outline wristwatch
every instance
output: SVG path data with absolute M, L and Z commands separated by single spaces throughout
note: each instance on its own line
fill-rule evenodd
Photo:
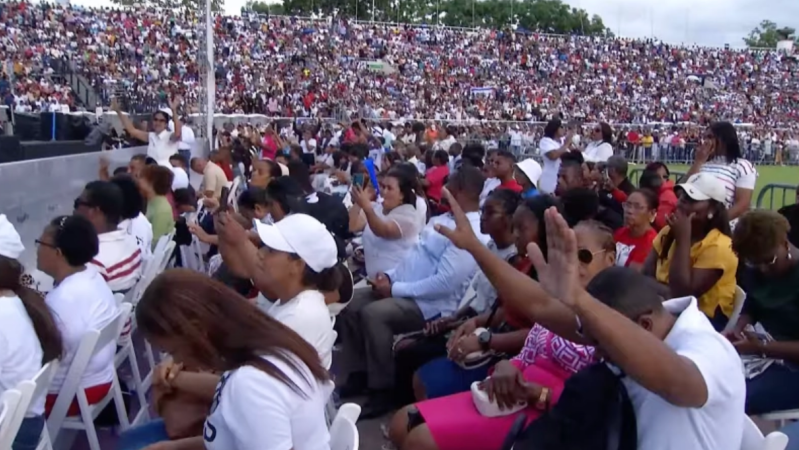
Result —
M 478 336 L 478 342 L 482 350 L 485 351 L 491 350 L 489 346 L 492 338 L 492 333 L 489 331 L 482 331 Z

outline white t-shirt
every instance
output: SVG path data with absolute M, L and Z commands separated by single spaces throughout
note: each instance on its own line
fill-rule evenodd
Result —
M 649 450 L 705 450 L 740 449 L 741 445 L 746 389 L 743 367 L 740 357 L 730 342 L 715 330 L 705 315 L 697 308 L 697 301 L 693 296 L 664 301 L 664 306 L 671 314 L 680 315 L 663 342 L 678 354 L 692 361 L 700 371 L 707 385 L 708 397 L 706 404 L 700 408 L 688 408 L 672 405 L 659 396 L 647 390 L 629 378 L 623 379 L 636 414 L 638 433 L 638 448 Z
M 323 366 L 328 370 L 332 365 L 332 351 L 337 335 L 333 328 L 333 323 L 322 293 L 315 290 L 306 290 L 287 302 L 279 301 L 272 303 L 259 304 L 268 315 L 290 328 L 303 338 L 317 350 Z
M 538 186 L 540 191 L 549 194 L 554 193 L 557 184 L 558 174 L 561 163 L 560 158 L 551 161 L 546 155 L 551 152 L 561 148 L 562 144 L 548 137 L 541 138 L 539 145 L 539 152 L 543 159 L 543 171 Z
M 583 153 L 584 160 L 587 162 L 606 162 L 613 154 L 613 149 L 610 143 L 602 141 L 591 141 L 586 147 Z
M 57 372 L 48 392 L 57 393 L 63 384 L 66 374 L 83 337 L 89 330 L 100 330 L 115 318 L 118 310 L 116 300 L 108 285 L 100 274 L 88 268 L 68 277 L 47 294 L 45 301 L 53 313 L 58 327 L 61 332 L 65 351 Z M 80 383 L 81 388 L 87 388 L 112 382 L 116 342 L 111 342 L 92 357 Z
M 194 146 L 196 139 L 193 129 L 185 124 L 182 124 L 181 129 L 181 139 L 177 146 L 181 150 L 192 150 Z
M 332 382 L 321 383 L 314 378 L 307 367 L 298 362 L 299 374 L 285 362 L 275 357 L 269 356 L 264 358 L 287 376 L 298 387 L 302 394 L 296 392 L 279 380 L 252 366 L 246 366 L 224 373 L 217 387 L 210 413 L 206 420 L 203 434 L 206 450 L 330 450 L 330 437 L 325 418 L 325 405 L 333 389 Z
M 127 219 L 121 222 L 118 227 L 121 230 L 125 230 L 130 235 L 136 238 L 137 243 L 141 251 L 144 258 L 149 258 L 151 251 L 153 237 L 152 226 L 144 214 L 141 213 L 133 219 Z
M 415 209 L 420 225 L 420 230 L 426 226 L 427 220 L 428 205 L 426 201 L 423 197 L 417 196 L 415 204 Z
M 314 153 L 316 149 L 317 145 L 317 140 L 312 138 L 308 140 L 302 140 L 300 144 L 304 154 L 313 153 Z
M 480 206 L 482 207 L 489 194 L 499 186 L 501 182 L 498 178 L 492 177 L 493 178 L 488 178 L 484 181 L 484 185 L 480 195 Z
M 172 141 L 172 132 L 165 130 L 160 133 L 150 132 L 148 134 L 148 143 L 147 156 L 152 157 L 159 165 L 169 165 L 169 158 L 178 152 L 180 141 Z
M 400 239 L 387 239 L 376 236 L 367 223 L 362 236 L 365 264 L 368 278 L 372 278 L 379 273 L 384 273 L 394 268 L 405 256 L 409 250 L 415 246 L 418 241 L 420 232 L 423 227 L 420 223 L 418 214 L 415 207 L 407 204 L 403 204 L 391 210 L 388 215 L 384 215 L 382 205 L 375 203 L 373 209 L 379 218 L 392 220 L 399 227 L 401 234 Z
M 732 163 L 728 163 L 726 159 L 720 156 L 707 161 L 700 169 L 700 173 L 709 173 L 714 175 L 724 183 L 726 191 L 725 205 L 728 209 L 735 203 L 735 189 L 740 188 L 754 190 L 758 174 L 752 163 L 747 160 L 742 158 L 738 158 Z
M 10 297 L 0 296 L 0 395 L 8 389 L 14 389 L 20 382 L 33 379 L 42 366 L 43 351 L 30 318 L 27 313 L 21 299 L 16 296 Z M 42 396 L 29 406 L 28 413 L 32 415 L 43 415 L 45 398 Z
M 472 281 L 472 287 L 474 290 L 475 299 L 470 302 L 470 307 L 479 314 L 481 314 L 491 308 L 498 296 L 496 290 L 482 270 L 479 269 Z M 492 239 L 486 246 L 496 255 L 506 261 L 507 261 L 517 254 L 517 249 L 515 245 L 511 245 L 503 249 L 499 249 Z

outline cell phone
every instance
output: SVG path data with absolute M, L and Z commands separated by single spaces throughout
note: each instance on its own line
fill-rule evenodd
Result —
M 223 187 L 221 192 L 220 201 L 220 205 L 218 209 L 219 212 L 223 212 L 227 211 L 228 207 L 228 201 L 230 193 L 230 188 L 226 187 Z
M 360 173 L 359 173 L 352 175 L 352 181 L 354 186 L 362 187 L 364 186 L 365 178 L 364 174 Z

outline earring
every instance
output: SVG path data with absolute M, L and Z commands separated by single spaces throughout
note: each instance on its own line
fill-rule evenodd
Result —
M 708 215 L 708 219 L 713 219 L 714 216 L 713 213 L 709 213 Z

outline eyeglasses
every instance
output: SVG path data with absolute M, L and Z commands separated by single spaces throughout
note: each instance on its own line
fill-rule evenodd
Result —
M 56 245 L 42 241 L 37 239 L 37 240 L 34 241 L 37 246 L 43 246 L 48 247 L 53 249 L 57 249 L 58 248 Z
M 577 253 L 578 259 L 581 263 L 586 265 L 591 264 L 593 260 L 595 255 L 602 253 L 606 251 L 605 249 L 594 252 L 587 249 L 579 249 Z
M 79 198 L 76 198 L 74 201 L 73 209 L 77 210 L 78 209 L 82 206 L 91 207 L 95 206 L 89 202 L 86 201 Z

